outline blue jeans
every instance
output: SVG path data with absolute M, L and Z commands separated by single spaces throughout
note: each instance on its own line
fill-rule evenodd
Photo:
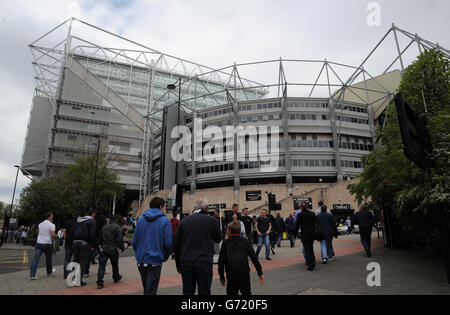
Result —
M 323 240 L 320 242 L 321 246 L 321 253 L 322 259 L 328 259 L 327 250 L 327 244 L 326 240 Z
M 256 253 L 257 258 L 259 255 L 259 253 L 263 245 L 263 241 L 264 242 L 265 248 L 265 252 L 266 258 L 269 258 L 270 253 L 269 242 L 269 235 L 265 234 L 261 235 L 263 236 L 258 236 L 258 245 Z
M 283 232 L 279 232 L 277 236 L 277 245 L 279 246 L 281 245 L 282 235 L 283 237 Z
M 32 277 L 36 276 L 36 273 L 40 258 L 43 252 L 45 254 L 46 260 L 46 266 L 47 274 L 51 274 L 52 272 L 52 249 L 51 244 L 42 244 L 36 243 L 35 250 L 35 255 L 31 266 L 30 273 L 30 277 Z
M 213 274 L 213 268 L 212 264 L 202 263 L 192 265 L 194 264 L 182 264 L 180 268 L 182 279 L 183 291 L 183 295 L 195 295 L 195 290 L 198 285 L 198 295 L 211 295 L 211 289 Z
M 69 271 L 67 271 L 67 266 L 71 261 L 72 255 L 73 257 L 73 252 L 72 245 L 67 245 L 66 243 L 65 251 L 64 268 L 64 278 L 67 278 Z
M 145 267 L 143 266 L 138 266 L 138 269 L 140 273 L 143 286 L 144 290 L 144 295 L 156 295 L 159 284 L 161 272 L 161 267 L 159 266 L 149 266 Z
M 334 257 L 334 250 L 332 244 L 332 242 L 333 238 L 327 237 L 327 238 L 321 241 L 321 251 L 322 259 L 330 259 Z

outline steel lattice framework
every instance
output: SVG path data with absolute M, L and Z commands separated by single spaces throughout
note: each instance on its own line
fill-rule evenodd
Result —
M 152 172 L 151 167 L 154 135 L 161 129 L 161 112 L 164 107 L 176 104 L 180 97 L 180 104 L 186 112 L 193 112 L 204 107 L 225 104 L 235 105 L 239 102 L 263 98 L 269 96 L 286 98 L 288 93 L 294 92 L 295 96 L 314 97 L 327 97 L 332 102 L 337 103 L 350 97 L 356 102 L 367 105 L 372 116 L 372 107 L 385 108 L 392 100 L 394 91 L 383 85 L 377 77 L 388 72 L 397 64 L 403 73 L 406 66 L 405 55 L 410 52 L 415 42 L 418 50 L 415 56 L 427 49 L 440 50 L 448 59 L 450 51 L 419 36 L 403 30 L 393 25 L 371 51 L 358 67 L 326 60 L 278 59 L 236 64 L 219 69 L 212 68 L 158 51 L 75 18 L 71 18 L 65 21 L 29 45 L 34 60 L 32 64 L 35 71 L 36 95 L 48 97 L 54 104 L 61 96 L 65 68 L 75 72 L 86 81 L 90 78 L 92 85 L 102 82 L 105 91 L 96 91 L 107 96 L 109 90 L 117 97 L 110 103 L 115 107 L 143 132 L 142 157 L 140 189 L 140 202 L 149 194 L 149 177 Z M 370 74 L 366 69 L 382 44 L 387 43 L 389 35 L 393 35 L 395 45 L 392 51 L 397 51 L 394 60 L 381 60 L 384 71 L 379 71 L 379 66 Z M 182 93 L 178 94 L 170 90 L 163 90 L 164 85 L 175 82 L 180 79 Z M 276 79 L 270 78 L 264 83 L 260 83 L 261 73 L 266 71 L 266 67 L 270 67 L 270 73 L 277 75 Z M 77 34 L 90 34 L 95 33 L 90 39 Z M 130 106 L 137 108 L 130 117 Z M 408 43 L 402 48 L 400 37 Z M 258 76 L 258 81 L 246 79 Z M 120 78 L 113 79 L 113 72 Z M 376 136 L 372 127 L 371 134 Z M 341 131 L 337 130 L 338 138 Z M 297 74 L 309 74 L 303 76 Z

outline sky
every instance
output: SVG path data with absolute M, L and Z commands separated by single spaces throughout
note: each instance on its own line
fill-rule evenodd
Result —
M 313 1 L 291 0 L 160 0 L 82 0 L 78 1 L 60 0 L 20 0 L 10 1 L 2 0 L 0 5 L 0 201 L 11 203 L 16 173 L 15 165 L 20 164 L 35 85 L 32 64 L 33 58 L 28 45 L 68 18 L 75 17 L 159 51 L 214 68 L 219 68 L 238 63 L 282 58 L 289 59 L 325 59 L 358 66 L 393 24 L 401 28 L 450 49 L 450 0 L 390 0 L 376 1 L 354 0 Z M 385 59 L 391 54 L 395 56 L 395 44 L 391 41 L 386 49 L 373 58 L 372 68 L 374 72 L 388 65 Z M 16 200 L 29 180 L 19 173 Z M 402 45 L 406 45 L 405 39 L 399 39 Z M 296 69 L 289 75 L 294 76 Z

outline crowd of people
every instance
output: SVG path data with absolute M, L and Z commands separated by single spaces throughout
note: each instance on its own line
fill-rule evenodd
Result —
M 157 295 L 162 265 L 171 257 L 175 260 L 176 270 L 181 274 L 183 295 L 194 295 L 196 291 L 201 295 L 211 295 L 214 259 L 216 255 L 221 284 L 226 287 L 227 294 L 235 296 L 239 292 L 244 295 L 251 295 L 249 260 L 253 263 L 257 272 L 260 286 L 264 283 L 263 271 L 259 259 L 259 253 L 264 245 L 266 260 L 270 261 L 276 246 L 280 247 L 282 238 L 289 238 L 290 248 L 294 247 L 297 237 L 302 241 L 302 250 L 308 271 L 314 270 L 316 263 L 313 245 L 316 240 L 320 242 L 322 263 L 326 264 L 334 259 L 333 238 L 338 238 L 337 223 L 324 204 L 320 202 L 316 213 L 307 207 L 306 203 L 302 202 L 298 211 L 294 211 L 284 220 L 278 212 L 275 217 L 266 209 L 262 209 L 260 215 L 250 217 L 248 208 L 244 208 L 241 214 L 238 204 L 233 204 L 232 211 L 226 212 L 224 219 L 218 209 L 210 216 L 207 199 L 199 198 L 196 202 L 194 211 L 180 220 L 175 212 L 170 220 L 165 215 L 166 201 L 156 196 L 150 203 L 150 207 L 138 220 L 130 220 L 116 216 L 107 219 L 102 211 L 92 211 L 87 215 L 75 212 L 72 219 L 66 222 L 63 229 L 65 250 L 64 279 L 69 275 L 68 265 L 72 259 L 80 264 L 81 273 L 80 286 L 86 285 L 82 278 L 89 276 L 89 269 L 96 256 L 100 256 L 97 278 L 97 287 L 101 290 L 104 286 L 105 267 L 109 258 L 112 265 L 114 283 L 119 281 L 123 278 L 119 271 L 119 250 L 124 251 L 123 231 L 118 224 L 122 221 L 135 227 L 132 244 L 145 295 Z M 51 246 L 53 239 L 57 238 L 52 213 L 47 213 L 44 220 L 39 226 L 34 259 L 30 271 L 30 280 L 36 280 L 36 269 L 43 252 L 46 256 L 47 274 L 51 275 L 56 271 L 52 267 Z M 348 218 L 347 223 L 350 227 L 355 224 L 359 225 L 362 243 L 368 257 L 371 257 L 370 240 L 374 219 L 373 214 L 362 206 L 352 219 Z
M 2 235 L 1 239 L 3 243 L 18 244 L 23 244 L 25 239 L 28 237 L 29 231 L 29 230 L 23 227 L 19 227 L 21 228 L 13 229 L 12 228 L 6 229 L 0 228 L 0 235 Z

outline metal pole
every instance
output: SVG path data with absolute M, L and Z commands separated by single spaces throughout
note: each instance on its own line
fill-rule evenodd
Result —
M 96 163 L 94 175 L 94 182 L 92 194 L 91 208 L 93 208 L 95 206 L 96 198 L 96 179 L 98 164 L 99 156 L 100 142 L 100 138 L 97 136 L 93 136 L 97 138 L 98 138 L 97 146 L 97 150 Z
M 180 117 L 181 96 L 181 75 L 179 78 L 178 89 L 179 87 L 178 94 L 178 99 L 177 118 L 177 126 L 179 125 Z M 178 186 L 178 171 L 179 165 L 178 160 L 179 150 L 177 150 L 177 157 L 175 173 L 175 183 L 177 186 L 177 192 L 175 198 L 175 204 L 177 208 L 179 206 L 178 203 L 177 197 L 179 193 L 178 194 L 178 189 L 180 189 Z

